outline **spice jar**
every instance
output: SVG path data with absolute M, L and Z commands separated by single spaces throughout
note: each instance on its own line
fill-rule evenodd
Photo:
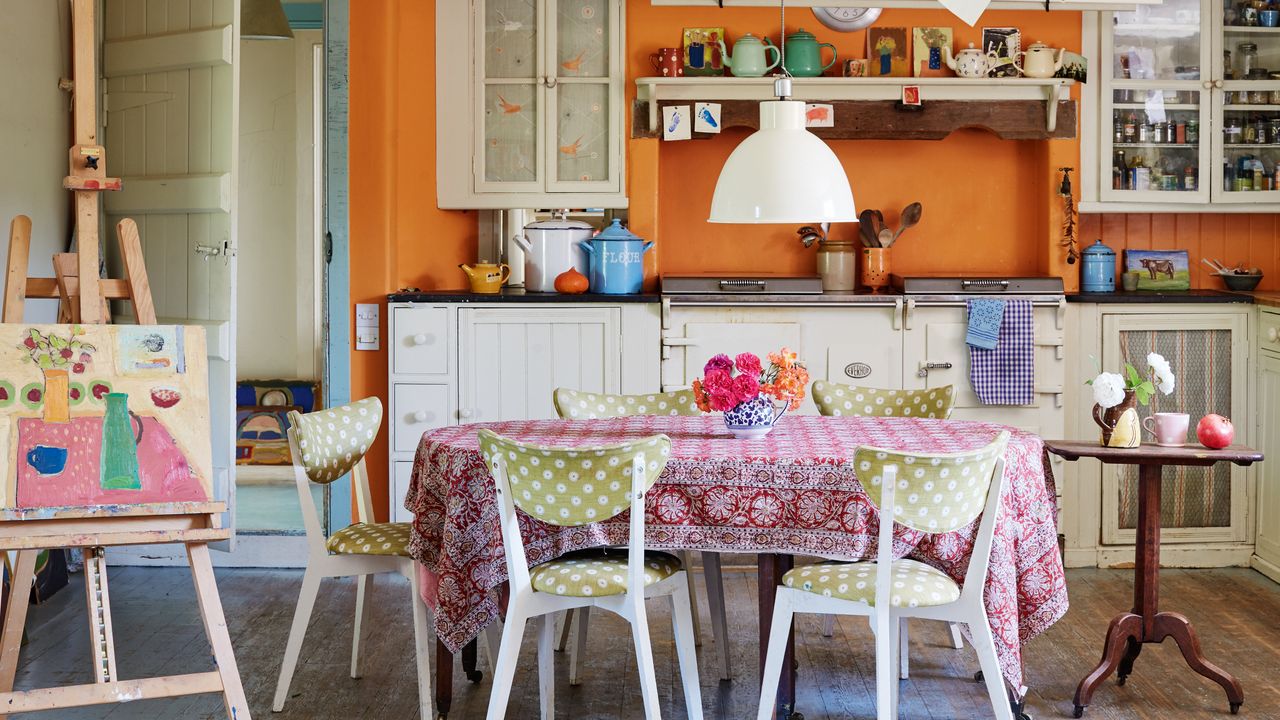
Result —
M 1247 94 L 1249 104 L 1267 104 L 1269 100 L 1269 91 L 1262 89 L 1251 89 L 1242 94 Z M 1269 79 L 1269 75 L 1267 70 L 1263 68 L 1253 68 L 1248 74 L 1246 79 L 1252 81 L 1265 81 Z
M 1255 144 L 1259 142 L 1256 123 L 1252 122 L 1246 122 L 1241 129 L 1241 137 L 1240 142 L 1247 144 Z
M 1242 130 L 1241 121 L 1237 118 L 1229 118 L 1224 129 L 1224 142 L 1227 144 L 1238 144 L 1242 142 Z
M 1257 43 L 1240 43 L 1237 47 L 1239 55 L 1239 70 L 1236 77 L 1243 78 L 1249 78 L 1251 72 L 1255 66 L 1257 61 Z
M 1269 104 L 1280 104 L 1280 88 L 1269 91 Z M 1280 81 L 1280 71 L 1273 71 L 1268 74 L 1268 79 L 1272 81 Z
M 1189 144 L 1198 144 L 1199 138 L 1199 122 L 1195 119 L 1189 119 L 1186 124 L 1186 142 Z
M 1269 120 L 1269 127 L 1268 142 L 1272 144 L 1280 144 L 1280 117 L 1276 117 Z

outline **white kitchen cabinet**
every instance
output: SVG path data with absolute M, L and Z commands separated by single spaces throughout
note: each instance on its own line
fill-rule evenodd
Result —
M 406 518 L 403 506 L 417 447 L 423 434 L 437 428 L 467 423 L 556 417 L 551 394 L 556 387 L 570 387 L 589 391 L 637 394 L 659 390 L 659 306 L 648 302 L 585 303 L 501 302 L 477 303 L 389 303 L 390 327 L 388 428 L 391 481 L 390 517 Z
M 1266 459 L 1256 467 L 1257 489 L 1257 525 L 1255 553 L 1251 565 L 1272 579 L 1280 582 L 1280 312 L 1264 311 L 1259 312 L 1260 319 L 1256 424 L 1256 446 Z
M 438 205 L 443 208 L 579 207 L 625 207 L 625 65 L 624 0 L 454 0 L 436 3 L 437 176 L 452 180 L 437 187 Z

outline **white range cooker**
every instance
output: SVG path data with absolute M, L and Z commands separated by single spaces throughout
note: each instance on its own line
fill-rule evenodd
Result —
M 1063 338 L 1066 307 L 1061 277 L 894 277 L 895 289 L 888 293 L 822 293 L 818 277 L 750 276 L 662 276 L 662 388 L 682 389 L 702 374 L 703 365 L 714 354 L 750 351 L 761 355 L 785 345 L 798 352 L 813 378 L 879 388 L 911 389 L 955 385 L 958 394 L 953 419 L 1000 422 L 1048 437 L 1064 437 L 1063 399 L 1065 375 Z M 969 383 L 966 300 L 975 297 L 1023 298 L 1033 301 L 1035 324 L 1035 400 L 1028 406 L 993 406 L 980 404 Z M 799 411 L 817 414 L 811 398 Z

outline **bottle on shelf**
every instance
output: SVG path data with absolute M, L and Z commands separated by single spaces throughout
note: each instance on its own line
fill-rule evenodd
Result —
M 1127 115 L 1123 130 L 1125 143 L 1133 143 L 1137 141 L 1137 120 L 1135 114 L 1131 112 Z

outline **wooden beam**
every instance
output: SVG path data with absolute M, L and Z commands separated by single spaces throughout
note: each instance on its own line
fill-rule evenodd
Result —
M 1059 102 L 1057 126 L 1052 133 L 1046 131 L 1046 102 L 1031 100 L 990 100 L 985 101 L 927 101 L 917 108 L 907 108 L 893 101 L 833 101 L 835 128 L 809 128 L 816 136 L 827 139 L 941 140 L 957 130 L 973 128 L 987 130 L 1005 140 L 1041 140 L 1074 138 L 1076 133 L 1076 101 Z M 759 129 L 759 102 L 752 100 L 721 100 L 721 128 L 741 127 Z M 650 110 L 648 102 L 638 101 L 633 105 L 632 138 L 661 137 L 661 131 L 646 132 Z M 658 103 L 660 107 L 694 104 L 692 100 L 663 100 Z M 694 132 L 694 138 L 714 137 L 714 134 Z
M 111 77 L 162 72 L 183 69 L 229 65 L 233 63 L 234 33 L 232 25 L 221 27 L 140 38 L 104 42 L 103 67 L 105 76 Z
M 22 323 L 24 304 L 27 293 L 28 281 L 27 277 L 32 223 L 28 216 L 18 215 L 11 222 L 7 263 L 6 284 L 2 314 L 4 323 Z M 53 296 L 57 298 L 57 291 L 55 286 Z
M 25 297 L 33 299 L 60 299 L 61 295 L 55 278 L 28 278 L 26 284 Z M 100 279 L 99 286 L 102 297 L 106 299 L 127 299 L 131 297 L 128 282 L 122 279 Z M 66 286 L 69 296 L 79 296 L 79 280 L 77 276 L 66 277 Z M 21 322 L 21 319 L 9 320 L 7 314 L 4 322 Z
M 100 252 L 98 226 L 99 210 L 99 193 L 78 190 L 75 194 L 77 251 L 78 262 L 80 321 L 87 324 L 101 324 L 103 320 L 99 267 Z
M 223 682 L 218 670 L 203 673 L 50 688 L 0 694 L 0 706 L 10 713 L 29 712 L 95 705 L 119 703 L 129 701 L 223 692 Z
M 99 145 L 96 134 L 98 121 L 96 107 L 97 78 L 96 65 L 97 41 L 95 27 L 96 0 L 73 0 L 72 7 L 73 101 L 73 132 L 75 145 Z
M 230 174 L 217 174 L 172 176 L 144 176 L 124 178 L 124 185 L 120 192 L 107 195 L 105 199 L 107 213 L 118 215 L 132 214 L 195 213 L 230 212 Z
M 116 229 L 130 295 L 133 301 L 136 323 L 144 325 L 157 325 L 156 314 L 151 292 L 138 230 L 134 220 L 127 218 L 119 222 Z

